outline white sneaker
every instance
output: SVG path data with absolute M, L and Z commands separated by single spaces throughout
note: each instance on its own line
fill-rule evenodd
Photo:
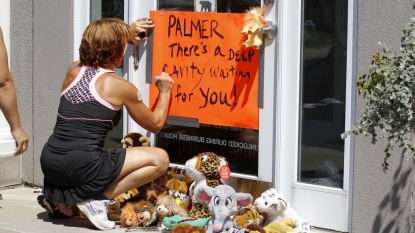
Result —
M 111 221 L 108 220 L 107 211 L 108 211 L 106 206 L 111 202 L 108 200 L 90 200 L 81 203 L 77 203 L 78 208 L 85 214 L 88 218 L 98 229 L 103 230 L 107 230 L 114 229 L 115 227 L 115 222 Z

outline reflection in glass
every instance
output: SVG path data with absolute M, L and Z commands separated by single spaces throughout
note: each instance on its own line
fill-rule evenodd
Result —
M 168 153 L 170 158 L 170 162 L 176 164 L 183 164 L 189 159 L 202 152 L 213 152 L 226 158 L 233 173 L 237 173 L 258 176 L 258 131 L 256 130 L 201 124 L 199 128 L 169 125 L 165 126 L 163 130 L 158 134 L 156 139 L 158 147 L 165 149 Z
M 251 7 L 256 7 L 261 6 L 261 0 L 158 0 L 158 10 L 166 10 L 187 11 L 220 12 L 241 13 L 250 8 Z
M 103 18 L 119 18 L 124 20 L 124 0 L 90 0 L 90 21 Z M 121 140 L 123 137 L 123 117 L 122 115 L 119 123 L 114 129 L 109 132 L 107 137 L 105 141 L 103 150 L 106 150 L 110 148 L 117 148 L 121 147 Z M 113 69 L 119 76 L 123 77 L 123 62 L 120 67 Z
M 344 148 L 344 142 L 340 136 L 345 127 L 345 105 L 347 32 L 347 12 L 348 0 L 303 0 L 303 21 L 301 85 L 302 95 L 300 123 L 301 128 L 300 135 L 299 181 L 331 187 L 343 188 Z

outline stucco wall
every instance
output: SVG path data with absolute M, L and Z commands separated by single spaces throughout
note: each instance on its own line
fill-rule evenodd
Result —
M 414 170 L 413 158 L 409 161 L 403 160 L 400 149 L 396 149 L 390 160 L 390 167 L 388 172 L 384 173 L 381 166 L 384 156 L 385 141 L 381 141 L 374 145 L 370 144 L 370 137 L 358 136 L 356 140 L 354 167 L 352 232 L 357 233 L 402 232 L 411 232 L 412 225 L 414 225 L 413 212 L 414 201 L 412 195 Z M 398 51 L 400 44 L 400 39 L 402 30 L 411 17 L 415 17 L 415 12 L 412 7 L 414 1 L 368 0 L 358 1 L 358 40 L 357 75 L 359 76 L 367 72 L 373 54 L 382 51 L 377 42 L 381 41 L 388 44 Z M 357 96 L 357 109 L 356 116 L 358 121 L 366 103 L 361 96 Z
M 52 132 L 56 120 L 56 116 L 60 95 L 62 83 L 69 65 L 73 60 L 73 1 L 62 0 L 56 1 L 40 0 L 33 1 L 34 7 L 34 56 L 33 77 L 34 83 L 33 87 L 34 139 L 33 148 L 34 152 L 33 181 L 36 184 L 43 184 L 43 175 L 39 164 L 40 154 L 44 144 Z
M 32 143 L 33 139 L 32 118 L 32 86 L 33 82 L 32 77 L 32 58 L 33 44 L 32 25 L 33 9 L 31 1 L 12 0 L 14 1 L 10 1 L 10 16 L 10 48 L 9 52 L 10 60 L 10 68 L 15 84 L 19 110 L 22 126 L 29 136 L 30 143 L 27 151 L 22 156 L 12 157 L 2 160 L 0 170 L 1 168 L 2 174 L 0 180 L 1 186 L 20 184 L 22 180 L 22 172 L 24 172 L 24 164 L 33 165 L 33 148 Z
M 41 171 L 39 160 L 42 148 L 51 133 L 56 120 L 56 115 L 62 82 L 69 64 L 73 61 L 73 1 L 61 0 L 54 1 L 42 0 L 13 0 L 10 7 L 11 15 L 11 69 L 16 80 L 19 108 L 23 125 L 30 138 L 30 145 L 28 150 L 22 158 L 22 180 L 31 184 L 43 185 L 43 175 Z

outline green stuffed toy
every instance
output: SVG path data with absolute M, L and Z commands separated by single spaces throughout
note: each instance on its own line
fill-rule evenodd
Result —
M 193 226 L 202 227 L 206 225 L 209 221 L 212 218 L 210 217 L 203 218 L 187 217 L 183 217 L 179 215 L 174 215 L 170 217 L 165 217 L 162 222 L 165 227 L 169 229 L 173 229 L 176 226 L 180 224 L 185 224 L 183 223 L 189 224 Z

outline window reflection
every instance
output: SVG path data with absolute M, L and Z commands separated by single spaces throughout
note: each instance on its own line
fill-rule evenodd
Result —
M 256 7 L 261 6 L 261 0 L 158 0 L 158 10 L 171 10 L 184 11 L 207 12 L 222 12 L 241 13 L 250 8 L 251 7 Z
M 124 0 L 90 0 L 90 21 L 105 18 L 119 18 L 124 20 Z M 107 137 L 105 141 L 103 150 L 106 150 L 110 148 L 117 148 L 121 147 L 121 140 L 123 137 L 123 117 L 122 115 L 119 123 L 114 129 L 109 132 Z M 123 77 L 123 64 L 119 67 L 114 69 L 114 70 L 119 76 Z
M 299 172 L 299 181 L 312 183 L 318 185 L 343 188 L 344 153 L 344 142 L 340 136 L 345 127 L 345 104 L 347 31 L 347 0 L 304 0 L 303 5 L 302 78 L 302 87 L 301 121 Z
M 157 145 L 167 151 L 170 157 L 170 163 L 183 164 L 189 159 L 202 152 L 213 152 L 226 158 L 228 162 L 232 172 L 257 176 L 258 172 L 258 131 L 256 130 L 201 124 L 199 128 L 170 125 L 165 126 L 163 130 L 157 135 Z

